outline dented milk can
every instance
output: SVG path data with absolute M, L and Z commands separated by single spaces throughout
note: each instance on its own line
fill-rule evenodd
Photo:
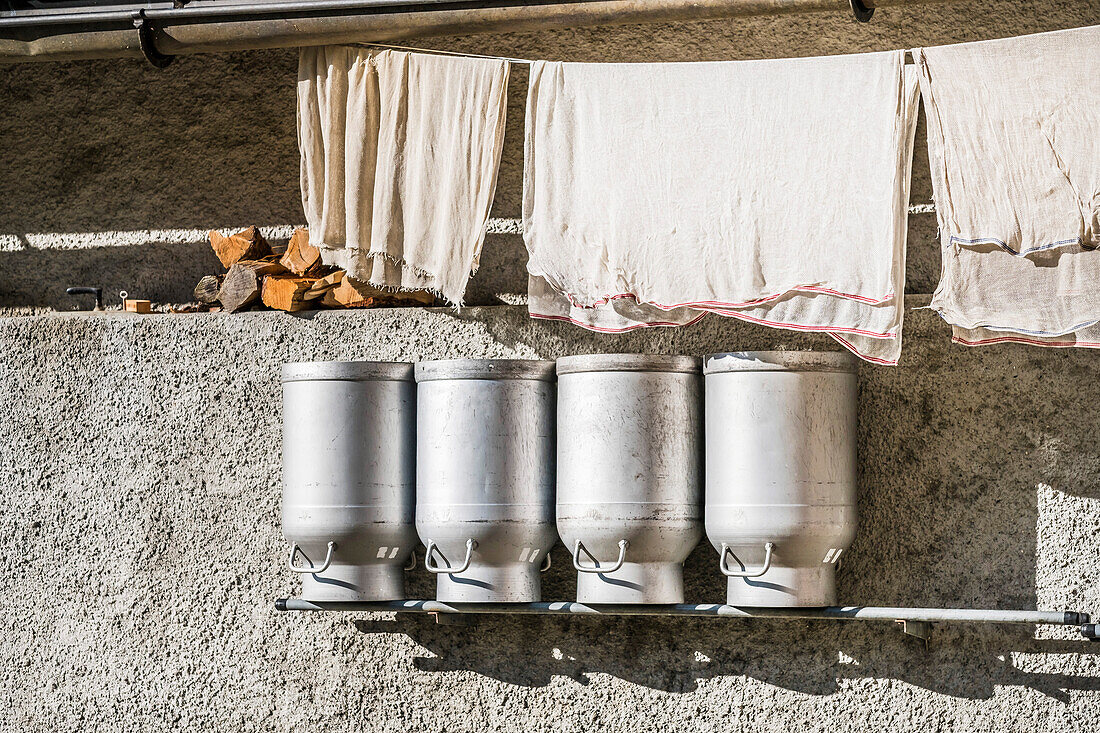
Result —
M 691 356 L 621 355 L 570 356 L 558 360 L 557 528 L 578 573 L 578 601 L 584 603 L 628 603 L 667 604 L 683 602 L 683 563 L 703 535 L 702 478 L 702 390 L 699 360 Z
M 404 598 L 403 568 L 417 544 L 414 525 L 415 389 L 412 364 L 387 362 L 314 362 L 283 365 L 283 485 L 282 524 L 284 536 L 291 543 L 289 570 L 303 575 L 303 599 L 317 601 L 378 601 Z
M 706 533 L 718 553 L 717 566 L 728 579 L 727 604 L 741 606 L 824 606 L 836 604 L 835 564 L 855 538 L 857 363 L 849 354 L 802 352 L 746 352 L 712 355 L 705 362 L 706 466 Z
M 549 551 L 555 543 L 553 494 L 554 486 L 554 362 L 519 360 L 448 360 L 417 363 L 417 487 L 416 528 L 426 549 L 425 568 L 437 577 L 437 600 L 445 602 L 535 602 L 541 600 L 539 570 L 549 567 Z

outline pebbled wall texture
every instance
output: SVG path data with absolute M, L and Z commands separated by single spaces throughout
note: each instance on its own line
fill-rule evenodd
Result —
M 294 360 L 557 356 L 601 350 L 700 354 L 732 349 L 833 348 L 827 336 L 796 337 L 709 317 L 691 328 L 606 337 L 529 319 L 523 307 L 499 306 L 463 310 L 408 309 L 292 315 L 259 312 L 236 315 L 57 315 L 0 319 L 0 473 L 0 689 L 6 689 L 0 731 L 226 730 L 321 731 L 579 731 L 610 730 L 997 731 L 1090 733 L 1100 728 L 1100 647 L 1081 639 L 1075 630 L 1008 626 L 938 625 L 927 647 L 885 623 L 698 619 L 482 618 L 475 626 L 438 626 L 427 616 L 277 613 L 272 600 L 299 592 L 285 566 L 287 546 L 280 536 L 280 363 Z M 1095 353 L 1014 346 L 976 350 L 950 345 L 948 329 L 926 310 L 909 317 L 901 367 L 862 367 L 860 372 L 858 534 L 839 571 L 841 604 L 1100 610 L 1098 546 L 1100 535 L 1100 416 L 1088 394 L 1100 376 Z M 701 545 L 687 563 L 687 602 L 716 602 L 725 597 L 712 549 Z M 566 551 L 559 544 L 543 586 L 545 599 L 573 599 L 575 583 Z M 432 597 L 433 582 L 422 568 L 407 574 L 409 597 Z
M 696 619 L 483 618 L 473 626 L 440 626 L 421 616 L 278 614 L 272 600 L 297 593 L 280 533 L 280 363 L 297 360 L 540 357 L 618 351 L 696 354 L 766 348 L 835 349 L 830 339 L 772 331 L 711 317 L 689 328 L 610 337 L 527 318 L 525 307 L 505 306 L 526 292 L 525 255 L 517 235 L 490 234 L 465 310 L 409 309 L 293 315 L 271 313 L 130 316 L 51 313 L 74 308 L 65 286 L 94 285 L 165 303 L 186 301 L 197 278 L 219 268 L 204 239 L 206 229 L 260 225 L 279 239 L 300 222 L 294 113 L 294 51 L 184 57 L 162 72 L 125 60 L 0 67 L 0 310 L 28 316 L 0 320 L 0 731 L 228 730 L 313 731 L 927 731 L 983 730 L 1072 733 L 1100 731 L 1100 650 L 1069 629 L 938 625 L 927 647 L 888 624 Z M 1064 609 L 1100 613 L 1100 417 L 1094 396 L 1100 368 L 1095 352 L 1007 346 L 968 349 L 950 344 L 948 328 L 925 309 L 908 313 L 901 367 L 861 367 L 859 423 L 859 531 L 837 577 L 842 604 Z M 416 45 L 516 57 L 599 61 L 684 61 L 818 55 L 976 40 L 1100 23 L 1100 0 L 989 0 L 879 11 L 867 26 L 839 14 L 431 40 Z M 493 217 L 519 217 L 525 69 L 513 69 L 507 141 Z M 926 305 L 940 266 L 934 216 L 911 216 L 908 276 L 909 306 Z M 700 547 L 687 563 L 688 602 L 713 602 L 725 597 L 712 549 Z M 559 546 L 544 585 L 546 599 L 570 599 L 576 590 L 566 551 Z M 921 128 L 914 168 L 913 204 L 931 202 Z M 431 580 L 422 569 L 408 574 L 409 597 L 431 597 Z

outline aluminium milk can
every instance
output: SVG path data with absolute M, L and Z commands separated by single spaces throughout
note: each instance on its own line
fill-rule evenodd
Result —
M 558 376 L 557 528 L 578 573 L 578 601 L 582 603 L 629 603 L 666 604 L 683 602 L 683 563 L 703 535 L 702 478 L 702 390 L 699 359 L 693 357 L 648 355 L 591 355 L 561 358 L 557 363 Z
M 728 579 L 727 604 L 740 606 L 824 606 L 836 604 L 835 567 L 842 553 L 852 543 L 855 533 L 857 361 L 847 354 L 824 352 L 749 352 L 712 355 L 705 362 L 706 466 L 706 534 L 719 555 L 716 565 Z
M 303 576 L 303 599 L 317 601 L 378 601 L 404 598 L 403 568 L 417 544 L 414 526 L 415 392 L 412 364 L 387 362 L 314 362 L 283 365 L 283 485 L 282 524 L 284 536 L 291 543 L 289 569 Z
M 557 540 L 554 528 L 554 414 L 555 392 L 553 362 L 526 360 L 448 360 L 417 363 L 417 485 L 416 528 L 426 549 L 425 568 L 437 576 L 437 600 L 444 602 L 535 602 L 541 599 L 539 571 L 549 565 L 548 553 Z

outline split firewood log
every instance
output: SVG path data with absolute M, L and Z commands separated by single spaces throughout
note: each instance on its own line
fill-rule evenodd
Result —
M 305 299 L 305 295 L 318 278 L 301 277 L 290 275 L 275 275 L 266 277 L 263 281 L 261 297 L 263 303 L 271 308 L 288 312 L 294 312 L 303 310 L 311 306 L 312 302 Z
M 199 303 L 210 304 L 217 302 L 219 293 L 224 276 L 218 275 L 208 275 L 201 278 L 194 289 L 194 297 Z
M 263 279 L 268 276 L 285 273 L 286 269 L 276 262 L 254 261 L 239 261 L 231 266 L 221 286 L 218 299 L 228 312 L 237 312 L 255 303 L 260 299 Z
M 365 308 L 389 305 L 411 305 L 415 306 L 430 305 L 434 304 L 434 295 L 425 291 L 408 291 L 396 292 L 383 290 L 361 281 L 345 276 L 337 286 L 322 296 L 322 304 L 330 307 L 357 308 Z
M 316 280 L 303 297 L 307 300 L 315 300 L 321 298 L 328 292 L 339 285 L 345 276 L 344 270 L 337 270 Z
M 323 294 L 321 301 L 323 305 L 336 308 L 357 308 L 370 307 L 375 304 L 375 299 L 383 295 L 383 291 L 368 284 L 351 278 L 345 275 L 336 286 Z
M 270 246 L 256 226 L 251 226 L 227 237 L 214 230 L 208 233 L 211 245 L 216 255 L 223 265 L 227 268 L 240 261 L 247 260 L 258 260 L 272 254 Z
M 307 228 L 296 228 L 292 235 L 280 261 L 285 268 L 296 275 L 305 275 L 311 270 L 320 264 L 320 251 L 309 243 L 309 233 Z

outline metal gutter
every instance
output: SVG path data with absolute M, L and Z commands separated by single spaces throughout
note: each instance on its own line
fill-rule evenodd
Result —
M 144 56 L 155 62 L 177 55 L 347 43 L 384 42 L 432 36 L 536 31 L 576 27 L 726 19 L 764 15 L 834 11 L 861 15 L 859 8 L 869 12 L 878 7 L 903 7 L 956 0 L 798 0 L 553 0 L 549 2 L 520 2 L 516 0 L 278 0 L 262 3 L 173 8 L 168 7 L 0 16 L 0 63 L 8 62 Z

